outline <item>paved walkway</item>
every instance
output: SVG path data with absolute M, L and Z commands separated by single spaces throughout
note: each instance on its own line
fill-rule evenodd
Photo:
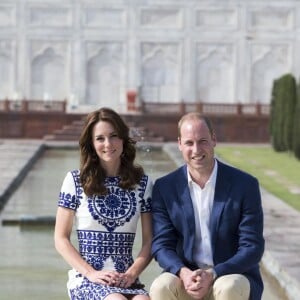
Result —
M 19 140 L 18 141 L 12 140 L 0 140 L 0 204 L 0 209 L 2 208 L 9 197 L 20 183 L 26 174 L 28 170 L 34 162 L 38 157 L 39 153 L 42 149 L 42 143 L 37 141 L 36 142 L 30 141 L 31 142 Z
M 265 218 L 265 229 L 264 233 L 266 241 L 266 249 L 262 261 L 263 267 L 273 276 L 277 279 L 281 287 L 287 295 L 289 300 L 298 300 L 300 296 L 300 213 L 296 211 L 274 196 L 262 189 L 262 195 Z M 20 183 L 33 163 L 38 157 L 43 148 L 42 141 L 14 140 L 0 140 L 0 208 L 6 201 Z M 182 163 L 182 159 L 176 145 L 172 144 L 165 144 L 164 148 L 175 161 L 178 165 Z M 51 142 L 51 145 L 60 146 L 66 145 L 64 142 Z M 71 142 L 67 146 L 77 145 Z

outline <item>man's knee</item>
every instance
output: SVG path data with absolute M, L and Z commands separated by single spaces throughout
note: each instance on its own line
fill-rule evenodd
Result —
M 250 284 L 248 280 L 245 276 L 238 274 L 234 274 L 230 275 L 226 275 L 221 277 L 216 280 L 213 286 L 213 292 L 215 299 L 222 299 L 241 300 L 245 300 L 249 299 L 250 291 Z
M 149 294 L 150 294 L 151 299 L 169 299 L 170 295 L 171 294 L 176 297 L 178 292 L 177 290 L 178 286 L 180 283 L 180 281 L 178 277 L 170 273 L 166 272 L 160 274 L 153 282 L 151 285 Z

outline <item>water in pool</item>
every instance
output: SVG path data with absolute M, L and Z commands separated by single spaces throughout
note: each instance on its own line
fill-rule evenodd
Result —
M 78 167 L 79 163 L 78 152 L 74 150 L 51 149 L 46 150 L 27 175 L 22 184 L 11 197 L 1 214 L 1 221 L 11 225 L 0 226 L 1 246 L 0 269 L 0 300 L 7 300 L 21 299 L 40 300 L 68 299 L 66 288 L 68 266 L 54 248 L 53 237 L 53 224 L 48 226 L 24 225 L 17 222 L 21 220 L 29 220 L 33 217 L 46 217 L 53 220 L 56 210 L 59 190 L 67 171 Z M 162 175 L 176 167 L 166 153 L 145 146 L 138 153 L 137 160 L 144 168 L 147 173 L 154 179 Z M 152 262 L 141 278 L 148 289 L 150 283 L 160 270 L 156 263 Z M 140 235 L 138 231 L 136 241 L 136 249 L 138 249 Z

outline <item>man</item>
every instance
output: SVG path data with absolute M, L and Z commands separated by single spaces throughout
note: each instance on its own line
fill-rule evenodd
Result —
M 259 185 L 257 179 L 246 173 L 225 164 L 216 159 L 214 155 L 214 148 L 216 144 L 216 136 L 209 120 L 198 113 L 188 113 L 182 117 L 178 124 L 178 145 L 186 164 L 162 178 L 156 180 L 153 190 L 153 235 L 152 251 L 155 258 L 164 271 L 159 277 L 155 279 L 150 289 L 151 299 L 158 300 L 178 299 L 183 300 L 197 299 L 214 300 L 260 300 L 263 290 L 263 284 L 258 266 L 264 251 L 263 224 L 263 215 Z

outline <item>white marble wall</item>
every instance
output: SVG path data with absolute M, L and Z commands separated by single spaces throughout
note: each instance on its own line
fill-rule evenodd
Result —
M 272 84 L 274 79 L 287 72 L 292 72 L 298 79 L 300 74 L 300 0 L 218 0 L 139 0 L 63 0 L 0 0 L 0 99 L 9 98 L 48 99 L 69 99 L 69 107 L 76 107 L 82 111 L 101 106 L 110 106 L 120 111 L 126 111 L 126 90 L 138 89 L 140 98 L 150 102 L 186 102 L 269 103 Z

